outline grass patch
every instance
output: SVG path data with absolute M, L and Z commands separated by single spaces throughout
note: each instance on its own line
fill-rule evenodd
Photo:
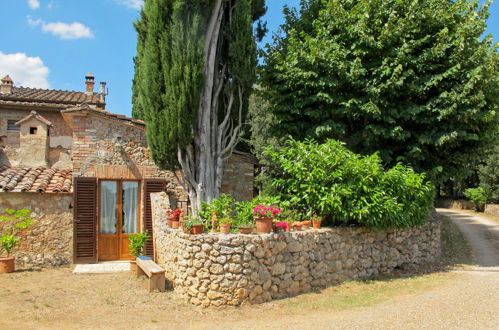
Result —
M 426 290 L 432 289 L 448 282 L 456 274 L 436 273 L 431 274 L 406 278 L 400 278 L 387 280 L 359 281 L 346 282 L 337 286 L 327 288 L 319 292 L 315 293 L 304 294 L 290 299 L 284 300 L 278 303 L 282 307 L 292 310 L 298 309 L 315 310 L 333 310 L 338 311 L 355 308 L 372 306 L 393 298 L 399 296 L 416 294 Z
M 456 225 L 446 216 L 440 214 L 440 218 L 442 222 L 441 232 L 442 254 L 440 262 L 441 266 L 448 267 L 457 267 L 472 264 L 472 250 L 470 245 Z
M 454 273 L 442 272 L 448 269 L 471 264 L 472 260 L 471 246 L 458 228 L 448 217 L 440 215 L 440 219 L 442 223 L 441 232 L 442 255 L 438 265 L 429 265 L 420 270 L 413 269 L 411 274 L 403 272 L 376 280 L 364 281 L 352 281 L 343 283 L 337 286 L 329 287 L 319 292 L 306 294 L 278 302 L 278 305 L 293 312 L 297 309 L 316 310 L 334 310 L 338 311 L 355 308 L 372 306 L 397 297 L 417 294 L 443 285 L 458 276 Z

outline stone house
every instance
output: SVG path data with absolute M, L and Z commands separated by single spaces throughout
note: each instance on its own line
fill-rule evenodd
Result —
M 112 113 L 106 110 L 105 95 L 106 83 L 101 82 L 100 92 L 94 92 L 94 76 L 89 73 L 85 78 L 86 91 L 82 92 L 15 87 L 11 78 L 7 76 L 1 80 L 0 91 L 0 208 L 30 208 L 37 223 L 24 233 L 22 242 L 14 252 L 19 266 L 76 263 L 92 263 L 102 260 L 126 260 L 131 258 L 128 246 L 130 233 L 146 230 L 153 234 L 151 208 L 149 194 L 153 192 L 167 191 L 174 206 L 188 209 L 187 195 L 173 173 L 158 169 L 150 159 L 145 135 L 146 127 L 143 121 Z M 250 156 L 236 152 L 225 165 L 222 191 L 231 193 L 238 199 L 249 199 L 253 197 L 253 175 L 255 160 Z M 153 239 L 147 243 L 147 254 L 154 255 Z

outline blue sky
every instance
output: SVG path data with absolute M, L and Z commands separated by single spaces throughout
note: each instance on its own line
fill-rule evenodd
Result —
M 133 76 L 133 56 L 135 55 L 136 35 L 132 24 L 137 18 L 141 0 L 1 0 L 0 18 L 2 23 L 2 33 L 0 39 L 0 78 L 9 73 L 17 86 L 84 91 L 84 77 L 89 71 L 95 75 L 97 92 L 99 81 L 106 81 L 108 85 L 107 109 L 112 112 L 127 115 L 131 115 L 131 83 Z M 282 10 L 283 4 L 292 7 L 299 5 L 299 0 L 267 0 L 268 12 L 264 18 L 268 23 L 269 33 L 263 43 L 268 42 L 272 33 L 276 31 L 283 20 Z M 497 42 L 499 33 L 499 4 L 493 3 L 488 23 L 487 33 L 491 33 Z

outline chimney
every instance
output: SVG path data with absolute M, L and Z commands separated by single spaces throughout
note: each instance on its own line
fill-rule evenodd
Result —
M 100 82 L 100 100 L 101 102 L 105 102 L 106 90 L 106 82 Z
M 92 73 L 88 73 L 85 77 L 86 90 L 85 93 L 87 95 L 93 95 L 94 91 L 94 86 L 95 82 L 94 81 L 94 77 Z
M 0 92 L 0 94 L 4 95 L 13 93 L 12 92 L 13 82 L 9 75 L 6 75 L 5 77 L 1 79 Z

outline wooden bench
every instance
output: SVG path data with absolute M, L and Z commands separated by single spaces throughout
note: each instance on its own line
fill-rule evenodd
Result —
M 145 257 L 139 257 L 136 259 L 137 269 L 137 276 L 143 275 L 147 275 L 149 278 L 149 292 L 156 290 L 161 291 L 159 292 L 165 291 L 165 286 L 166 280 L 165 275 L 165 270 L 157 265 L 156 263 L 149 258 Z

